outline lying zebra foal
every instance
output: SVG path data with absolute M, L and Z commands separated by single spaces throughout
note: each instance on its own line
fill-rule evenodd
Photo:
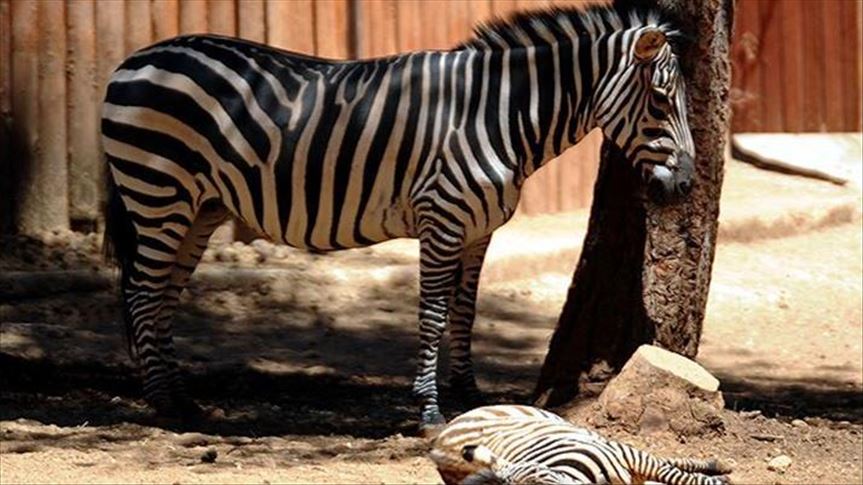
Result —
M 659 458 L 624 444 L 609 440 L 592 431 L 572 425 L 558 416 L 530 406 L 508 405 L 498 405 L 477 408 L 456 418 L 437 437 L 430 455 L 446 484 L 478 485 L 483 484 L 515 484 L 660 483 L 672 485 L 716 485 L 730 483 L 726 475 L 732 470 L 715 460 L 675 459 Z

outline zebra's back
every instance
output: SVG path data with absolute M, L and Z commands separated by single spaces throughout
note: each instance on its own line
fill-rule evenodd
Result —
M 407 202 L 415 171 L 414 137 L 405 137 L 412 97 L 399 95 L 413 72 L 423 67 L 424 54 L 358 62 L 335 62 L 286 52 L 242 40 L 207 35 L 178 37 L 141 50 L 126 60 L 114 73 L 108 85 L 102 120 L 103 140 L 114 178 L 125 197 L 153 195 L 152 186 L 168 187 L 179 204 L 186 204 L 191 215 L 207 200 L 216 199 L 260 234 L 297 247 L 324 250 L 363 246 L 397 237 L 415 236 L 414 222 Z

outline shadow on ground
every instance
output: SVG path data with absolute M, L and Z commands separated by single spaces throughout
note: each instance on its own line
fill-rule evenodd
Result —
M 308 279 L 300 283 L 315 297 L 261 295 L 256 289 L 236 288 L 231 292 L 194 289 L 178 313 L 175 324 L 178 350 L 184 361 L 188 387 L 194 399 L 209 410 L 216 410 L 216 417 L 192 423 L 169 421 L 153 416 L 140 399 L 139 383 L 128 357 L 118 320 L 119 308 L 114 293 L 105 292 L 23 302 L 0 316 L 4 322 L 63 322 L 58 324 L 3 323 L 4 344 L 0 357 L 0 420 L 30 419 L 62 426 L 109 426 L 127 422 L 158 426 L 166 429 L 254 437 L 287 435 L 347 435 L 359 438 L 381 438 L 397 433 L 416 435 L 418 409 L 410 394 L 418 341 L 416 330 L 416 288 L 412 285 L 371 284 L 349 298 L 330 293 L 325 282 Z M 490 402 L 525 402 L 538 369 L 538 359 L 525 357 L 525 351 L 544 346 L 545 330 L 536 335 L 495 329 L 507 325 L 535 327 L 540 318 L 528 303 L 490 294 L 484 301 L 480 322 L 477 340 L 482 348 L 493 349 L 492 356 L 477 351 L 478 374 L 493 377 L 488 396 Z M 451 417 L 465 410 L 445 385 L 441 390 L 442 410 Z
M 847 382 L 821 379 L 771 379 L 743 378 L 738 376 L 720 373 L 716 375 L 720 380 L 727 408 L 737 411 L 748 410 L 759 410 L 768 417 L 810 418 L 814 417 L 837 421 L 847 421 L 858 424 L 863 424 L 863 389 Z
M 415 435 L 418 409 L 410 393 L 417 347 L 415 266 L 409 265 L 390 280 L 356 279 L 345 282 L 326 277 L 311 264 L 278 281 L 210 287 L 203 283 L 189 292 L 176 318 L 177 347 L 184 360 L 190 392 L 201 405 L 217 412 L 215 418 L 193 423 L 168 422 L 154 417 L 139 398 L 139 383 L 125 354 L 117 295 L 112 291 L 58 295 L 52 297 L 15 302 L 0 308 L 3 340 L 0 350 L 0 420 L 30 419 L 61 426 L 112 426 L 127 422 L 158 426 L 166 429 L 252 437 L 291 435 L 340 435 L 377 439 L 397 433 Z M 549 308 L 516 291 L 482 291 L 475 341 L 477 369 L 490 402 L 528 402 L 559 309 Z M 859 388 L 849 388 L 846 382 L 759 380 L 733 374 L 719 375 L 729 409 L 758 409 L 768 415 L 814 417 L 863 423 L 863 397 Z M 443 412 L 451 417 L 464 410 L 444 385 L 441 398 Z M 373 263 L 358 257 L 360 275 Z

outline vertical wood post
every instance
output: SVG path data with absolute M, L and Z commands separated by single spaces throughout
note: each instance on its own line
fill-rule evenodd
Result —
M 237 24 L 236 5 L 234 0 L 209 0 L 208 7 L 208 28 L 209 32 L 222 35 L 233 36 L 237 34 Z
M 72 220 L 87 224 L 92 229 L 99 216 L 101 208 L 101 194 L 104 183 L 98 136 L 99 129 L 97 111 L 99 100 L 96 79 L 96 55 L 94 2 L 90 0 L 71 0 L 67 3 L 68 31 L 68 132 L 70 216 Z
M 148 1 L 133 0 L 126 3 L 125 10 L 125 33 L 126 41 L 125 46 L 127 55 L 135 51 L 148 45 L 152 42 L 153 24 L 151 16 L 151 3 Z
M 265 7 L 264 0 L 243 0 L 238 3 L 238 30 L 239 36 L 245 39 L 260 42 L 266 42 L 266 26 Z
M 338 59 L 346 59 L 349 54 L 349 37 L 350 31 L 348 26 L 349 14 L 348 0 L 318 0 L 314 3 L 315 15 L 316 54 L 320 56 Z
M 153 20 L 153 40 L 158 41 L 176 36 L 179 32 L 179 9 L 178 0 L 153 0 L 151 7 L 151 12 Z
M 48 230 L 69 228 L 66 143 L 66 110 L 65 53 L 66 52 L 65 3 L 13 1 L 16 37 L 22 42 L 17 43 L 13 63 L 17 75 L 13 83 L 18 104 L 14 116 L 22 115 L 21 123 L 26 141 L 21 145 L 26 151 L 18 160 L 22 175 L 19 195 L 18 230 L 25 234 L 36 234 Z M 38 86 L 34 97 L 33 86 Z
M 34 92 L 39 81 L 38 72 L 39 57 L 38 10 L 37 0 L 11 2 L 12 24 L 12 93 L 11 104 L 13 124 L 11 132 L 13 159 L 11 170 L 14 179 L 12 200 L 18 201 L 14 207 L 15 215 L 13 223 L 16 229 L 24 231 L 29 230 L 26 226 L 33 223 L 23 213 L 28 205 L 23 201 L 25 185 L 28 181 L 28 172 L 34 161 L 39 133 L 38 114 L 38 99 Z
M 12 106 L 12 13 L 11 0 L 0 0 L 0 234 L 12 233 L 13 225 L 13 188 L 12 171 L 13 161 L 12 138 L 12 125 L 13 121 Z
M 207 0 L 184 0 L 179 3 L 179 23 L 180 33 L 184 34 L 203 33 L 207 31 L 208 24 L 207 13 Z

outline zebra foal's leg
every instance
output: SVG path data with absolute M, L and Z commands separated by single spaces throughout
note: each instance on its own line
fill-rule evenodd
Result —
M 450 301 L 449 314 L 451 378 L 451 386 L 456 393 L 461 395 L 463 401 L 473 407 L 482 404 L 483 398 L 476 383 L 471 355 L 471 344 L 472 330 L 475 319 L 478 284 L 485 255 L 491 239 L 489 235 L 469 245 L 462 254 L 456 289 Z
M 704 474 L 705 475 L 724 475 L 729 474 L 734 470 L 727 464 L 714 458 L 705 460 L 700 459 L 682 458 L 666 458 L 664 461 L 674 467 L 687 472 Z
M 641 450 L 618 444 L 617 448 L 621 451 L 630 471 L 636 476 L 642 477 L 645 483 L 658 483 L 670 485 L 721 485 L 729 483 L 729 478 L 723 474 L 731 472 L 730 468 L 719 464 L 714 460 L 709 461 L 689 459 L 668 459 L 656 457 Z
M 420 431 L 425 434 L 432 433 L 445 422 L 438 406 L 437 366 L 440 340 L 446 327 L 449 303 L 456 283 L 455 279 L 462 250 L 460 242 L 454 242 L 449 237 L 440 235 L 432 229 L 422 232 L 420 238 L 420 287 L 419 320 L 420 344 L 417 371 L 413 386 L 413 392 L 421 404 L 421 416 Z

